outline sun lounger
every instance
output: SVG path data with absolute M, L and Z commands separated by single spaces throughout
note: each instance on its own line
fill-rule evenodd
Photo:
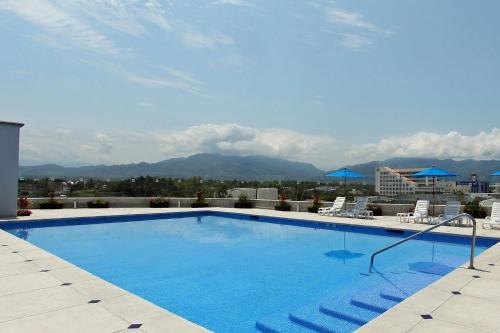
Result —
M 432 224 L 437 224 L 454 217 L 460 214 L 461 205 L 460 202 L 454 201 L 448 201 L 444 209 L 444 213 L 439 215 L 437 218 L 432 219 Z M 461 225 L 461 221 L 457 220 L 455 220 L 450 223 L 450 225 L 456 226 Z
M 416 204 L 414 212 L 408 213 L 398 213 L 397 215 L 400 219 L 401 222 L 423 222 L 425 218 L 426 219 L 429 220 L 428 210 L 429 208 L 429 201 L 427 200 L 418 200 Z
M 492 229 L 497 226 L 500 226 L 500 202 L 494 202 L 492 206 L 491 216 L 487 217 L 486 216 L 486 221 L 484 221 L 482 225 L 483 229 L 485 229 L 485 225 L 489 225 L 491 230 Z
M 366 197 L 358 197 L 354 207 L 350 210 L 342 214 L 341 215 L 345 217 L 360 218 L 373 218 L 373 212 L 369 210 L 366 209 L 367 204 L 368 202 L 368 198 Z
M 345 197 L 337 197 L 331 207 L 319 208 L 318 210 L 318 214 L 321 215 L 336 215 L 340 213 L 341 212 L 345 202 Z

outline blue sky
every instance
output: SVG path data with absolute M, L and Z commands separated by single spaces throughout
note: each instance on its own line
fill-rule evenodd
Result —
M 309 162 L 326 169 L 346 164 L 400 156 L 491 159 L 500 157 L 500 1 L 373 0 L 355 1 L 287 0 L 200 0 L 98 1 L 0 0 L 0 73 L 0 118 L 27 123 L 22 132 L 21 161 L 24 165 L 52 162 L 68 165 L 154 161 L 201 152 L 214 152 L 239 155 L 258 154 Z

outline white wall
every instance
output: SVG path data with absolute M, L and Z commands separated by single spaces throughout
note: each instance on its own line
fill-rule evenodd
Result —
M 18 178 L 19 156 L 19 134 L 20 128 L 24 125 L 16 123 L 12 123 L 0 121 L 0 217 L 9 217 L 16 216 L 17 204 Z

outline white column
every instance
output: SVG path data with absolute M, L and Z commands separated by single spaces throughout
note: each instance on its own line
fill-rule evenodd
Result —
M 0 121 L 0 217 L 11 217 L 16 216 L 17 204 L 18 180 L 19 158 L 19 132 L 23 124 L 3 121 Z

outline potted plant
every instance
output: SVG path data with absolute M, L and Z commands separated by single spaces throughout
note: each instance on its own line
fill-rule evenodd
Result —
M 195 195 L 196 196 L 196 200 L 195 201 L 191 203 L 191 207 L 194 208 L 201 208 L 208 207 L 208 203 L 205 200 L 204 195 L 202 191 L 197 191 Z
M 238 201 L 235 202 L 234 205 L 235 208 L 252 208 L 253 206 L 252 202 L 251 201 L 246 194 L 242 193 L 239 197 Z
M 87 202 L 88 208 L 109 208 L 109 202 L 106 201 L 101 199 L 95 199 L 97 200 L 92 200 Z
M 18 204 L 19 208 L 17 211 L 17 216 L 29 216 L 33 213 L 29 209 L 31 205 L 31 203 L 29 199 L 27 197 L 23 196 L 18 199 Z
M 373 216 L 382 216 L 383 213 L 382 210 L 381 206 L 373 204 L 368 204 L 367 206 L 367 210 L 369 210 L 373 212 Z
M 284 211 L 290 211 L 291 209 L 291 205 L 287 202 L 287 198 L 285 194 L 282 191 L 279 196 L 279 202 L 276 206 L 275 204 L 275 210 Z
M 58 201 L 54 199 L 54 192 L 49 192 L 49 200 L 40 203 L 39 206 L 40 209 L 62 209 L 64 206 L 64 202 Z
M 313 196 L 312 201 L 312 205 L 307 208 L 309 213 L 317 213 L 319 208 L 321 207 L 321 202 L 319 193 L 314 193 Z
M 169 207 L 169 203 L 168 199 L 161 197 L 156 197 L 150 201 L 150 208 L 167 208 Z
M 471 215 L 475 218 L 484 218 L 487 216 L 487 212 L 485 208 L 480 206 L 479 204 L 480 200 L 481 199 L 477 198 L 472 201 L 468 203 L 466 203 L 464 209 L 464 213 L 470 214 Z

